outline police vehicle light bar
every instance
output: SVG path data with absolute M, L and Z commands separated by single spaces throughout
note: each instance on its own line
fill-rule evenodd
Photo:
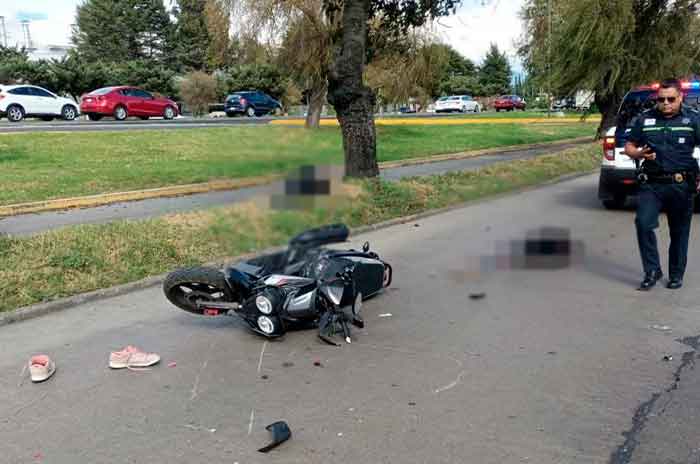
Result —
M 693 82 L 682 82 L 681 85 L 683 89 L 700 89 L 700 82 L 695 81 Z

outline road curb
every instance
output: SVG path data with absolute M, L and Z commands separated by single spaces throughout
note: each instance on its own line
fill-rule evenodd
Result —
M 149 288 L 163 283 L 168 273 L 148 277 L 137 281 L 67 297 L 43 303 L 39 303 L 9 311 L 0 313 L 0 327 L 50 314 L 82 304 L 93 302 L 130 293 L 134 291 Z M 593 174 L 599 170 L 595 169 L 590 171 L 568 174 L 533 185 L 528 186 L 438 209 L 423 212 L 413 215 L 392 219 L 375 224 L 362 226 L 351 229 L 350 237 L 387 228 L 393 226 L 412 222 L 477 204 L 497 200 L 508 196 L 515 195 Z M 220 258 L 204 265 L 221 267 L 225 264 L 263 254 L 276 252 L 287 247 L 283 245 L 270 248 L 229 258 Z
M 585 122 L 578 118 L 565 117 L 545 118 L 538 117 L 518 118 L 491 118 L 487 117 L 477 118 L 453 118 L 435 117 L 422 119 L 414 118 L 400 118 L 395 118 L 375 119 L 375 125 L 380 126 L 416 126 L 439 125 L 464 125 L 487 124 L 548 124 L 555 125 L 560 124 L 583 123 L 595 123 L 600 120 L 588 118 Z M 271 120 L 268 124 L 272 126 L 302 126 L 306 123 L 304 119 L 287 119 L 285 120 Z M 337 119 L 323 119 L 319 122 L 321 126 L 331 126 L 336 127 L 340 125 Z
M 35 213 L 82 208 L 98 207 L 121 202 L 137 201 L 149 199 L 183 196 L 216 191 L 233 190 L 262 186 L 283 178 L 282 174 L 239 179 L 225 180 L 140 190 L 128 191 L 69 198 L 31 202 L 0 206 L 0 218 Z M 390 162 L 379 163 L 379 169 L 389 169 L 424 164 L 486 156 L 497 153 L 504 153 L 541 147 L 543 148 L 576 143 L 594 142 L 590 136 L 555 141 L 536 143 L 470 151 Z

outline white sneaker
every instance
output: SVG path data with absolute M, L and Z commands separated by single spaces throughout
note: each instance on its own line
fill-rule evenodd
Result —
M 36 355 L 31 358 L 29 362 L 29 370 L 32 382 L 42 382 L 48 379 L 55 373 L 56 367 L 54 361 L 50 359 L 47 355 Z
M 142 351 L 136 347 L 128 346 L 120 351 L 110 352 L 109 367 L 113 369 L 118 369 L 134 367 L 139 368 L 148 367 L 158 363 L 160 360 L 160 355 L 153 353 L 147 353 Z

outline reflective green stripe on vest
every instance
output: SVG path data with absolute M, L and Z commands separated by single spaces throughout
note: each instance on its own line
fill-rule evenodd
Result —
M 693 128 L 689 127 L 671 127 L 670 130 L 673 131 L 693 131 Z
M 662 127 L 647 127 L 643 128 L 644 133 L 645 132 L 650 131 L 659 131 L 665 129 Z

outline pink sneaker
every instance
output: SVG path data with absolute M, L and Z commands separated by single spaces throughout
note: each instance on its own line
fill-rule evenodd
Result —
M 37 356 L 32 356 L 29 362 L 29 370 L 32 382 L 42 382 L 48 379 L 55 373 L 56 367 L 54 361 L 50 359 L 47 355 L 35 355 Z
M 113 369 L 118 369 L 134 367 L 140 368 L 152 366 L 160 361 L 160 355 L 153 353 L 145 353 L 136 347 L 128 346 L 120 351 L 110 352 L 109 367 Z

